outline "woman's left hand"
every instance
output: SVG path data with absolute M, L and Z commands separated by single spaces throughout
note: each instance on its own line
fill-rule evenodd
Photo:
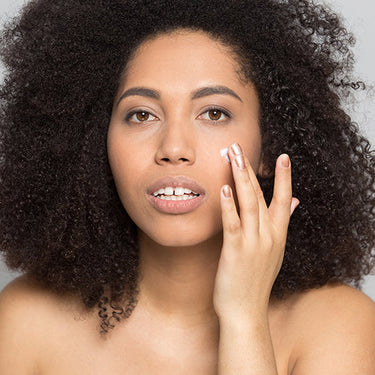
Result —
M 291 167 L 288 155 L 284 154 L 277 159 L 276 166 L 273 198 L 268 208 L 255 174 L 248 160 L 239 146 L 240 155 L 236 156 L 230 147 L 229 152 L 239 206 L 240 216 L 238 215 L 232 191 L 231 197 L 226 198 L 221 191 L 221 200 L 223 231 L 223 244 L 215 281 L 213 299 L 214 307 L 219 319 L 228 318 L 245 319 L 258 314 L 266 317 L 271 290 L 282 264 L 290 216 L 299 203 L 298 199 L 292 198 Z M 242 159 L 244 163 L 245 169 L 240 169 L 234 159 Z

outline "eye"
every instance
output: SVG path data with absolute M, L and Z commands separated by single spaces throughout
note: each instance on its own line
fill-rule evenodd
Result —
M 213 121 L 214 122 L 222 122 L 226 120 L 231 118 L 231 116 L 228 112 L 223 109 L 216 107 L 213 107 L 209 108 L 204 112 L 200 115 L 205 120 Z
M 135 122 L 143 122 L 157 120 L 158 118 L 150 113 L 146 111 L 138 110 L 137 110 L 130 112 L 126 117 L 126 121 Z

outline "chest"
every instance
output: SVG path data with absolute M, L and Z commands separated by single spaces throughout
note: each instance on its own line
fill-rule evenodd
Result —
M 161 374 L 166 375 L 189 375 L 193 374 L 210 375 L 217 375 L 219 335 L 208 332 L 198 332 L 179 330 L 178 331 L 167 328 L 154 331 L 137 327 L 137 330 L 123 330 L 120 336 L 113 336 L 104 341 L 96 341 L 76 331 L 58 335 L 48 349 L 39 375 L 101 375 L 105 374 L 128 375 L 138 375 L 142 374 L 153 375 Z M 290 373 L 290 358 L 292 347 L 290 340 L 284 333 L 281 324 L 272 324 L 271 334 L 279 375 L 286 375 Z

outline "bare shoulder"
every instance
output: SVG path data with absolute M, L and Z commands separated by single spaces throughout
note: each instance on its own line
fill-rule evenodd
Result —
M 365 375 L 375 374 L 375 303 L 367 295 L 352 287 L 342 284 L 337 284 L 326 286 L 303 293 L 294 300 L 293 307 L 293 322 L 295 330 L 295 346 L 294 351 L 295 363 L 292 375 L 305 374 L 341 374 L 358 374 Z
M 38 322 L 47 319 L 56 313 L 63 304 L 64 298 L 58 296 L 27 275 L 23 275 L 8 283 L 0 294 L 0 316 L 2 317 L 6 316 L 9 318 L 16 315 L 18 319 L 22 318 L 20 322 L 26 322 L 28 319 L 34 321 L 33 327 L 37 328 Z M 40 318 L 35 320 L 38 316 Z
M 0 313 L 9 311 L 21 310 L 23 314 L 28 313 L 27 316 L 31 319 L 38 317 L 46 323 L 51 319 L 62 319 L 67 316 L 78 315 L 87 316 L 91 313 L 85 307 L 80 299 L 72 293 L 57 294 L 41 284 L 28 275 L 23 275 L 8 283 L 0 294 Z
M 41 294 L 28 280 L 26 276 L 21 276 L 8 284 L 0 294 L 0 373 L 6 375 L 18 374 L 22 375 L 38 373 L 38 359 L 40 326 L 46 311 L 41 305 L 45 305 L 46 299 L 43 299 Z M 42 312 L 41 316 L 37 315 Z
M 55 295 L 27 276 L 23 275 L 10 282 L 0 294 L 0 373 L 6 375 L 16 374 L 20 375 L 27 374 L 33 375 L 39 373 L 40 361 L 45 348 L 53 339 L 50 331 L 58 332 L 59 328 L 69 326 L 68 320 L 73 321 L 73 312 L 77 310 L 71 299 Z
M 312 318 L 317 316 L 320 320 L 323 316 L 330 317 L 334 315 L 338 318 L 351 318 L 353 313 L 354 315 L 361 311 L 361 315 L 367 312 L 371 316 L 375 308 L 375 304 L 373 300 L 365 294 L 357 289 L 341 283 L 331 284 L 315 289 L 310 290 L 304 293 L 300 294 L 296 300 L 295 309 L 309 311 L 309 314 Z
M 0 294 L 0 307 L 2 312 L 6 312 L 10 306 L 14 307 L 18 305 L 16 304 L 32 303 L 38 300 L 38 302 L 43 302 L 39 299 L 41 299 L 45 302 L 48 300 L 47 295 L 47 290 L 44 288 L 33 279 L 27 275 L 23 275 L 16 278 L 6 285 Z

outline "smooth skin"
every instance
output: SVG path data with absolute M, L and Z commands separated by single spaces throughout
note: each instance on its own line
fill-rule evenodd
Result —
M 289 158 L 282 154 L 276 162 L 274 197 L 267 208 L 255 175 L 263 173 L 261 142 L 259 127 L 259 105 L 254 87 L 240 79 L 236 63 L 228 49 L 203 33 L 182 32 L 160 36 L 141 46 L 128 66 L 115 97 L 112 117 L 108 133 L 108 154 L 118 193 L 125 208 L 139 229 L 140 267 L 139 302 L 129 319 L 122 321 L 103 339 L 99 336 L 97 310 L 87 311 L 75 294 L 55 295 L 38 284 L 26 275 L 11 282 L 0 295 L 0 375 L 146 374 L 261 375 L 375 375 L 375 304 L 360 291 L 342 284 L 333 284 L 293 295 L 281 301 L 269 297 L 272 285 L 281 267 L 290 215 L 299 203 L 290 190 L 292 165 L 282 166 Z M 145 191 L 154 180 L 165 175 L 186 175 L 196 180 L 206 191 L 206 201 L 195 210 L 182 216 L 159 213 L 149 204 Z M 230 166 L 219 155 L 219 150 L 235 143 L 242 148 L 239 152 L 245 168 L 237 168 L 234 152 L 229 150 Z M 241 100 L 230 94 L 204 95 L 193 99 L 192 95 L 202 87 L 229 87 Z M 159 96 L 131 95 L 121 98 L 127 89 L 141 87 L 154 90 Z M 228 184 L 234 196 L 226 198 L 221 191 Z M 219 107 L 232 115 L 227 116 L 211 106 Z
M 288 155 L 281 155 L 278 159 L 276 165 L 274 194 L 268 209 L 255 174 L 239 145 L 230 148 L 230 155 L 240 210 L 240 217 L 237 213 L 237 209 L 229 189 L 229 197 L 225 197 L 224 190 L 221 199 L 224 240 L 214 287 L 214 305 L 220 321 L 221 335 L 219 346 L 218 374 L 278 374 L 268 322 L 268 306 L 272 286 L 281 267 L 285 247 L 289 218 L 300 201 L 292 197 L 291 167 Z M 238 338 L 241 334 L 233 336 L 233 332 L 237 332 L 233 326 L 249 335 L 243 340 Z

